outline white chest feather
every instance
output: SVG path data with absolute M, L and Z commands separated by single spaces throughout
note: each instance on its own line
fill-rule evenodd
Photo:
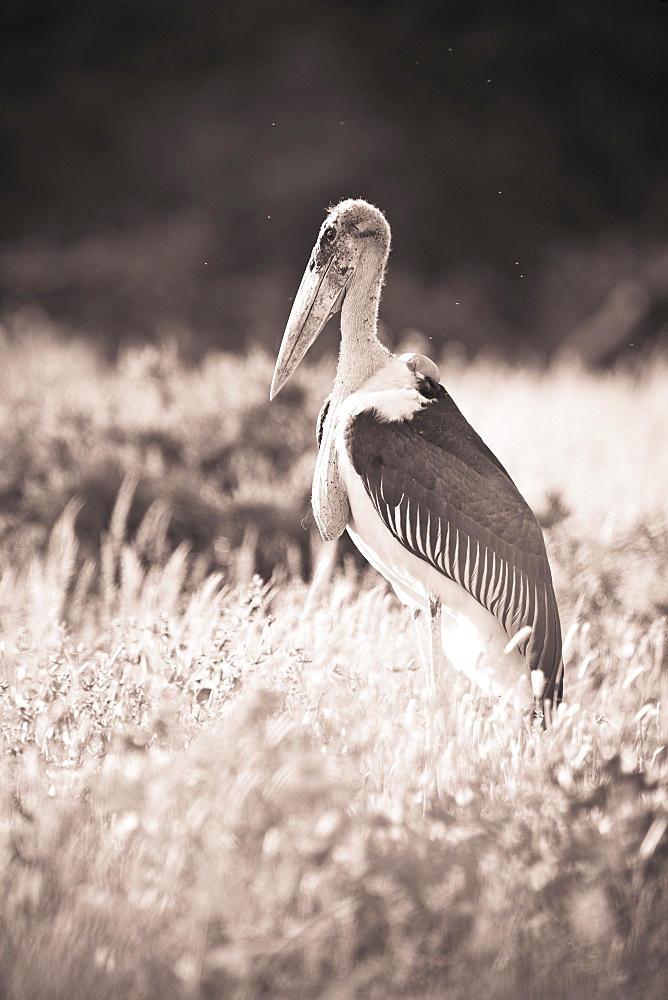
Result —
M 387 422 L 410 419 L 419 411 L 429 405 L 431 401 L 423 396 L 418 390 L 417 385 L 418 379 L 415 373 L 407 367 L 406 363 L 396 358 L 390 357 L 384 367 L 373 375 L 355 392 L 348 396 L 342 405 L 339 423 L 353 415 L 368 410 L 374 410 L 381 422 Z

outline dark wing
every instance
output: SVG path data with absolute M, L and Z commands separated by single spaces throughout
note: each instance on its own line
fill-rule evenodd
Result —
M 532 512 L 499 461 L 465 419 L 450 396 L 444 392 L 410 420 L 382 423 L 373 411 L 365 411 L 350 419 L 345 434 L 350 459 L 384 524 L 405 547 L 464 588 L 496 617 L 510 638 L 529 625 L 531 633 L 519 641 L 518 648 L 525 656 L 531 670 L 541 669 L 548 681 L 544 697 L 554 701 L 555 686 L 561 687 L 561 634 L 559 618 L 542 532 Z

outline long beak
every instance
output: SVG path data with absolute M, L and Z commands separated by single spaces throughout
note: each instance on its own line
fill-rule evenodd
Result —
M 340 308 L 352 271 L 343 275 L 335 263 L 335 257 L 331 256 L 321 269 L 309 266 L 303 276 L 291 310 L 277 359 L 270 391 L 270 399 L 274 398 L 297 367 L 322 330 L 330 316 Z

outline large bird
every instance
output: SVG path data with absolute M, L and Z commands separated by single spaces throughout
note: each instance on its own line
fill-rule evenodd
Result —
M 275 367 L 270 394 L 272 399 L 292 374 L 333 313 L 341 309 L 341 346 L 335 382 L 318 418 L 318 450 L 311 503 L 323 540 L 337 539 L 346 528 L 355 544 L 414 612 L 432 690 L 443 648 L 451 663 L 491 694 L 529 698 L 530 679 L 534 718 L 543 724 L 562 697 L 563 669 L 560 622 L 542 532 L 532 512 L 501 463 L 466 420 L 440 381 L 437 365 L 421 355 L 393 356 L 377 339 L 378 308 L 390 246 L 390 227 L 381 211 L 364 200 L 344 200 L 328 211 L 291 310 Z

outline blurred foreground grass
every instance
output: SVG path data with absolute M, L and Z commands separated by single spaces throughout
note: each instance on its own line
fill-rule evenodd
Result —
M 553 728 L 534 735 L 508 709 L 482 698 L 455 676 L 436 717 L 434 742 L 426 748 L 424 691 L 409 620 L 381 582 L 351 559 L 313 585 L 310 533 L 302 529 L 313 458 L 312 419 L 328 388 L 329 368 L 305 369 L 285 398 L 267 406 L 270 358 L 213 356 L 196 369 L 183 367 L 174 351 L 132 351 L 116 370 L 104 367 L 85 347 L 29 337 L 0 346 L 3 547 L 0 582 L 2 777 L 0 819 L 0 994 L 9 998 L 354 997 L 663 998 L 668 964 L 667 552 L 665 436 L 668 366 L 657 358 L 640 372 L 593 375 L 565 362 L 546 372 L 445 359 L 442 378 L 544 519 L 567 636 L 567 701 Z

